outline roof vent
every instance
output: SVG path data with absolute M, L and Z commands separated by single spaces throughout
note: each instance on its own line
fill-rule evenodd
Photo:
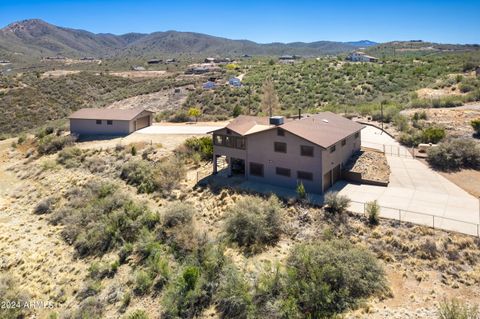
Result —
M 270 125 L 276 125 L 276 126 L 284 124 L 284 117 L 282 116 L 273 116 L 271 117 L 270 117 L 269 121 Z
M 323 122 L 327 123 L 330 122 L 326 119 L 322 119 Z

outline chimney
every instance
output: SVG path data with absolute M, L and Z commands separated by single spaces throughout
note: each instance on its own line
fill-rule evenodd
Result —
M 284 117 L 282 116 L 271 116 L 269 120 L 270 125 L 274 125 L 276 126 L 284 124 Z

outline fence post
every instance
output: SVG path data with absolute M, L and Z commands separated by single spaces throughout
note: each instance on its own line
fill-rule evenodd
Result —
M 401 224 L 401 211 L 399 208 L 399 224 Z
M 365 216 L 366 214 L 366 202 L 364 202 L 363 204 L 363 208 L 365 208 L 363 210 Z
M 479 237 L 480 239 L 480 224 L 477 224 L 477 237 Z
M 196 174 L 196 181 L 198 184 L 199 180 L 199 171 L 197 171 Z
M 383 153 L 386 154 L 386 148 L 384 143 L 383 146 Z
M 433 223 L 432 228 L 435 229 L 435 215 L 432 215 L 432 219 Z

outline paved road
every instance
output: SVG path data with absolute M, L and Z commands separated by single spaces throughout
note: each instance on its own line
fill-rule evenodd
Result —
M 186 124 L 184 125 L 153 125 L 137 131 L 134 133 L 139 134 L 154 134 L 183 135 L 207 134 L 207 133 L 220 128 L 224 126 L 198 126 L 194 124 Z
M 334 187 L 354 201 L 363 202 L 377 200 L 381 206 L 391 207 L 392 209 L 382 209 L 383 216 L 398 219 L 400 214 L 401 219 L 432 226 L 434 222 L 436 227 L 476 235 L 478 230 L 476 224 L 480 224 L 479 200 L 431 169 L 426 165 L 410 156 L 402 157 L 387 154 L 387 160 L 391 168 L 390 183 L 387 187 L 382 187 L 366 185 L 356 185 L 343 182 L 337 183 Z M 371 147 L 384 140 L 386 145 L 393 145 L 400 148 L 402 154 L 402 147 L 388 135 L 382 134 L 378 129 L 368 126 L 362 132 L 362 146 Z M 363 212 L 363 205 L 353 203 L 351 208 L 359 212 Z M 407 211 L 417 212 L 437 216 L 435 217 L 405 212 Z M 466 222 L 458 222 L 448 219 L 455 219 Z M 404 211 L 399 213 L 399 209 Z

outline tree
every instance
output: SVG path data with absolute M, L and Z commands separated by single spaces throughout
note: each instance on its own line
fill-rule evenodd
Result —
M 274 111 L 275 111 L 279 108 L 279 104 L 277 95 L 274 86 L 273 82 L 269 79 L 268 79 L 264 82 L 263 87 L 263 93 L 261 102 L 262 108 L 265 112 L 268 112 L 269 116 L 272 116 Z
M 199 121 L 198 120 L 198 118 L 201 114 L 201 112 L 200 108 L 196 107 L 191 107 L 188 111 L 188 116 L 195 117 L 195 122 Z

